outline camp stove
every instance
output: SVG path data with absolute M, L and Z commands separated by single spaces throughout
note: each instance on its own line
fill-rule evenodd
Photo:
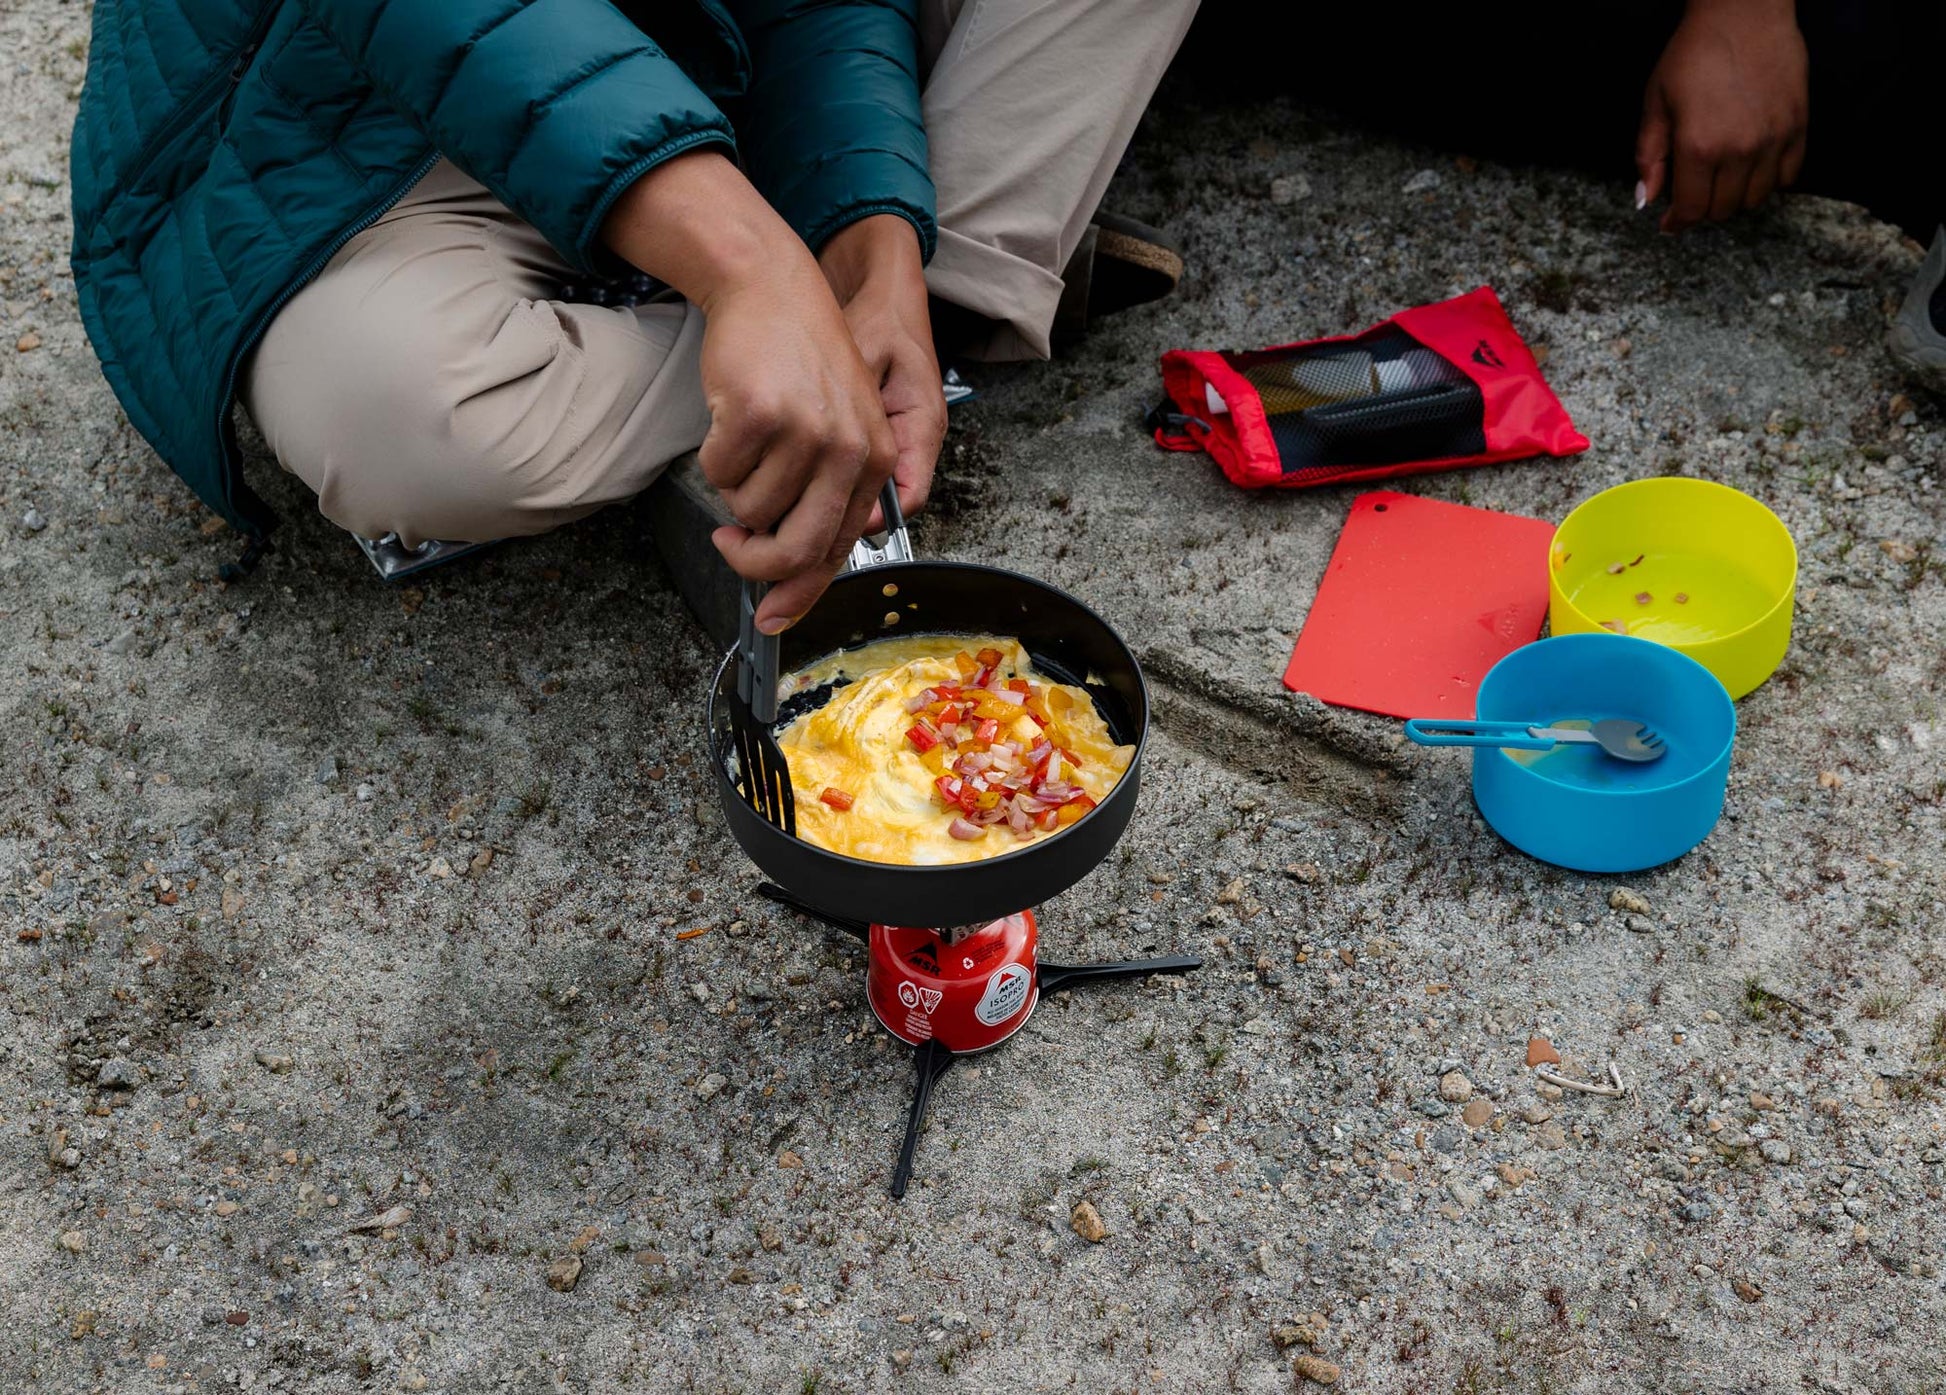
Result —
M 758 893 L 857 938 L 868 947 L 866 998 L 883 1029 L 914 1048 L 915 1087 L 902 1144 L 889 1189 L 895 1199 L 904 1197 L 913 1171 L 917 1143 L 935 1085 L 957 1058 L 993 1048 L 1023 1028 L 1043 996 L 1086 983 L 1190 972 L 1203 966 L 1200 957 L 1188 955 L 1077 965 L 1042 962 L 1037 957 L 1038 926 L 1031 909 L 978 925 L 938 930 L 862 922 L 828 914 L 771 882 L 759 885 Z
M 933 1086 L 958 1056 L 995 1047 L 1023 1027 L 1044 994 L 1091 982 L 1191 971 L 1202 961 L 1187 955 L 1117 963 L 1063 965 L 1038 960 L 1035 907 L 1070 887 L 1106 858 L 1130 822 L 1138 795 L 1150 714 L 1147 688 L 1134 654 L 1102 617 L 1065 592 L 1030 577 L 984 565 L 915 561 L 890 484 L 881 497 L 887 533 L 854 551 L 850 571 L 836 578 L 817 604 L 779 637 L 780 671 L 790 672 L 835 652 L 894 635 L 995 633 L 1016 636 L 1038 673 L 1086 691 L 1116 744 L 1132 748 L 1127 769 L 1091 812 L 1072 825 L 992 857 L 949 865 L 904 865 L 860 860 L 819 848 L 766 818 L 763 800 L 748 797 L 758 772 L 742 770 L 732 711 L 737 685 L 734 649 L 720 663 L 707 703 L 705 731 L 721 812 L 730 833 L 768 878 L 760 893 L 860 939 L 868 950 L 867 999 L 882 1026 L 915 1050 L 916 1087 L 890 1194 L 903 1197 Z

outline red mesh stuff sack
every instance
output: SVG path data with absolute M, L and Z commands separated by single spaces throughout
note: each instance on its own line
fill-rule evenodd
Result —
M 1296 488 L 1368 480 L 1546 455 L 1567 456 L 1588 448 L 1490 287 L 1482 287 L 1457 298 L 1404 311 L 1362 333 L 1250 351 L 1170 350 L 1160 360 L 1166 399 L 1150 415 L 1156 442 L 1168 449 L 1208 451 L 1232 482 L 1244 488 Z

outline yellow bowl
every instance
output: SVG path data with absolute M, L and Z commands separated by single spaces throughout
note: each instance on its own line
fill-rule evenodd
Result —
M 1797 568 L 1795 543 L 1777 516 L 1753 498 L 1727 486 L 1691 478 L 1665 477 L 1634 481 L 1599 493 L 1576 507 L 1556 530 L 1550 554 L 1550 622 L 1554 635 L 1606 630 L 1662 643 L 1693 658 L 1715 674 L 1734 699 L 1757 688 L 1779 665 L 1789 645 Z

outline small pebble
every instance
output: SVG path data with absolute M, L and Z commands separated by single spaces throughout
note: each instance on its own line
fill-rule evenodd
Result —
M 1529 1069 L 1546 1064 L 1561 1064 L 1561 1058 L 1557 1050 L 1547 1038 L 1535 1035 L 1528 1042 L 1526 1057 L 1526 1064 Z
M 695 1087 L 695 1092 L 702 1100 L 709 1100 L 722 1091 L 728 1084 L 727 1078 L 720 1073 L 712 1072 L 703 1077 Z
M 1651 913 L 1651 906 L 1647 900 L 1634 891 L 1618 887 L 1611 891 L 1609 898 L 1609 904 L 1612 909 L 1639 915 L 1647 915 Z
M 1095 1206 L 1085 1199 L 1075 1204 L 1071 1212 L 1070 1227 L 1080 1238 L 1092 1244 L 1098 1244 L 1107 1238 L 1108 1232 Z
M 1471 1099 L 1473 1092 L 1472 1082 L 1461 1072 L 1456 1070 L 1449 1072 L 1442 1076 L 1439 1082 L 1439 1094 L 1442 1099 L 1451 1103 L 1464 1103 Z
M 1293 1369 L 1296 1375 L 1304 1380 L 1327 1386 L 1335 1384 L 1340 1376 L 1340 1367 L 1315 1355 L 1305 1354 L 1295 1358 Z
M 583 1261 L 579 1254 L 569 1253 L 553 1261 L 546 1269 L 546 1282 L 548 1287 L 557 1292 L 571 1292 L 577 1285 L 583 1266 Z

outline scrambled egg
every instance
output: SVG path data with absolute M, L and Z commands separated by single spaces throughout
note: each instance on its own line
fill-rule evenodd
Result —
M 966 862 L 1004 854 L 1052 834 L 1035 831 L 1030 838 L 1018 837 L 1004 824 L 988 828 L 982 837 L 962 842 L 948 832 L 955 815 L 937 797 L 933 775 L 904 734 L 918 720 L 904 704 L 935 684 L 963 682 L 952 656 L 989 647 L 1002 652 L 1001 676 L 1023 677 L 1047 691 L 1047 703 L 1066 747 L 1084 763 L 1069 779 L 1099 803 L 1126 772 L 1135 747 L 1116 745 L 1086 691 L 1078 687 L 1052 683 L 1037 673 L 1017 640 L 988 637 L 917 636 L 882 641 L 831 657 L 784 680 L 779 696 L 807 691 L 839 678 L 850 679 L 821 707 L 796 719 L 778 735 L 795 788 L 797 836 L 821 848 L 864 860 L 921 865 Z M 1003 737 L 1030 747 L 1041 738 L 1035 721 L 1023 714 Z M 841 812 L 820 800 L 827 787 L 852 795 L 853 807 Z

